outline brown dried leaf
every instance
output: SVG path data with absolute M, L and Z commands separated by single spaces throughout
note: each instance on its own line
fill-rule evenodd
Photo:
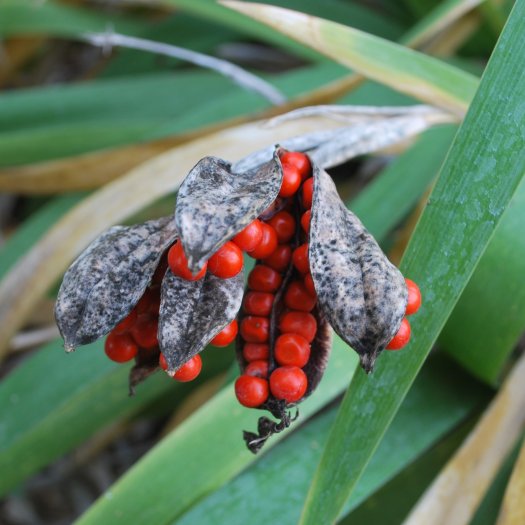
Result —
M 389 262 L 375 240 L 364 227 L 357 217 L 345 207 L 338 194 L 334 183 L 328 174 L 314 165 L 313 169 L 314 187 L 309 244 L 309 257 L 312 276 L 317 293 L 319 306 L 336 332 L 360 355 L 361 364 L 365 371 L 370 372 L 379 353 L 388 343 L 398 330 L 404 314 L 407 302 L 407 290 L 403 276 L 395 266 Z
M 171 216 L 128 227 L 114 226 L 105 232 L 88 246 L 86 250 L 75 260 L 66 273 L 59 291 L 55 308 L 56 321 L 68 351 L 80 345 L 87 344 L 105 335 L 128 314 L 141 297 L 149 283 L 163 253 L 176 238 L 176 232 Z
M 209 273 L 202 279 L 195 281 L 188 281 L 178 277 L 167 271 L 162 284 L 159 323 L 159 346 L 168 364 L 168 373 L 172 374 L 182 365 L 198 353 L 227 325 L 234 319 L 241 306 L 244 290 L 244 280 L 242 271 L 235 277 L 228 279 L 221 279 Z
M 282 182 L 282 169 L 276 150 L 272 159 L 255 170 L 233 174 L 230 163 L 215 157 L 205 157 L 190 171 L 179 190 L 175 214 L 175 221 L 188 261 L 189 268 L 195 273 L 199 271 L 210 256 L 226 241 L 231 238 L 261 214 L 277 197 Z

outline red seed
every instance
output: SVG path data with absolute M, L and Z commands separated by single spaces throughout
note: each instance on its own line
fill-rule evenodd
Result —
M 316 293 L 314 284 L 313 279 L 310 273 L 309 273 L 305 275 L 304 279 L 304 283 L 305 287 L 309 294 L 316 298 L 317 298 L 317 294 Z
M 304 337 L 298 334 L 281 334 L 276 340 L 274 354 L 275 352 L 275 358 L 278 364 L 284 366 L 296 366 L 302 368 L 307 364 L 310 356 L 310 345 Z
M 243 251 L 249 252 L 253 250 L 258 246 L 261 241 L 263 236 L 262 225 L 261 221 L 255 219 L 231 240 Z
M 420 290 L 417 284 L 413 281 L 405 277 L 408 293 L 408 300 L 405 315 L 410 315 L 415 313 L 419 310 L 422 301 L 421 294 Z
M 302 198 L 303 208 L 307 209 L 311 208 L 312 204 L 313 194 L 313 186 L 314 180 L 311 176 L 303 183 L 302 188 Z
M 158 301 L 160 301 L 160 288 L 157 286 L 154 286 L 147 288 L 142 296 L 139 300 L 134 309 L 135 309 L 137 314 L 145 314 L 151 312 L 155 307 Z
M 284 302 L 286 306 L 292 310 L 295 310 L 307 312 L 311 311 L 315 306 L 316 302 L 316 298 L 309 294 L 302 282 L 298 281 L 292 281 L 287 288 L 284 297 Z
M 176 381 L 183 382 L 188 382 L 194 380 L 200 373 L 202 369 L 202 360 L 199 354 L 197 354 L 183 365 L 177 370 L 173 377 Z
M 308 234 L 310 230 L 311 214 L 311 210 L 307 210 L 302 216 L 301 219 L 301 224 L 302 228 L 306 234 Z
M 159 365 L 162 369 L 166 371 L 168 369 L 168 365 L 166 360 L 163 354 L 161 353 L 159 357 Z
M 314 340 L 317 329 L 317 322 L 312 314 L 304 312 L 291 311 L 285 313 L 281 318 L 279 325 L 279 329 L 281 333 L 295 333 L 301 335 L 310 343 Z
M 147 314 L 143 314 L 138 316 L 137 320 L 131 331 L 133 338 L 139 347 L 146 349 L 152 349 L 158 345 L 158 340 L 157 336 L 158 328 L 158 319 Z
M 261 264 L 257 264 L 250 273 L 248 279 L 248 287 L 254 291 L 267 292 L 275 292 L 280 286 L 282 282 L 282 276 L 275 270 L 267 266 Z
M 213 338 L 210 343 L 214 346 L 219 347 L 225 347 L 229 345 L 233 341 L 237 335 L 238 331 L 238 324 L 235 319 L 230 323 Z
M 138 351 L 138 347 L 137 346 L 129 334 L 119 334 L 112 332 L 110 332 L 106 339 L 104 347 L 106 355 L 113 361 L 120 363 L 123 363 L 132 360 L 136 355 Z
M 263 259 L 263 263 L 268 266 L 280 272 L 284 272 L 287 268 L 291 260 L 292 254 L 292 248 L 288 245 L 283 244 L 277 246 L 273 253 L 268 257 Z
M 270 315 L 272 308 L 274 299 L 274 295 L 270 293 L 264 292 L 248 291 L 244 297 L 243 304 L 244 312 L 251 315 L 268 316 Z
M 260 406 L 268 399 L 269 393 L 268 381 L 264 379 L 257 377 L 245 375 L 241 375 L 235 382 L 235 394 L 240 404 L 246 407 L 252 408 Z
M 395 335 L 392 339 L 388 344 L 386 348 L 388 350 L 398 350 L 404 347 L 408 343 L 410 339 L 411 331 L 410 325 L 407 319 L 403 317 L 400 327 Z
M 187 259 L 180 241 L 177 241 L 170 249 L 168 252 L 168 264 L 173 274 L 186 280 L 195 281 L 203 278 L 206 273 L 207 264 L 204 264 L 203 268 L 194 276 L 188 267 Z
M 295 233 L 296 226 L 296 222 L 294 218 L 289 212 L 285 211 L 280 211 L 267 221 L 268 224 L 273 227 L 276 232 L 279 244 L 286 244 L 294 237 Z
M 293 366 L 285 366 L 274 369 L 270 377 L 270 389 L 274 397 L 278 399 L 283 399 L 288 403 L 292 403 L 301 399 L 306 392 L 308 381 L 305 373 L 301 368 Z
M 288 164 L 294 166 L 299 172 L 303 180 L 311 174 L 311 164 L 308 156 L 303 153 L 290 151 L 283 154 L 280 158 L 282 164 Z
M 241 249 L 234 243 L 228 240 L 215 254 L 211 256 L 208 262 L 208 270 L 214 275 L 220 278 L 225 279 L 234 277 L 242 270 L 243 264 L 243 257 Z
M 137 320 L 137 310 L 133 309 L 122 321 L 113 328 L 112 332 L 118 334 L 122 334 L 130 331 L 134 325 Z
M 262 238 L 260 242 L 256 248 L 247 254 L 256 259 L 263 259 L 267 257 L 273 253 L 277 247 L 278 243 L 277 235 L 274 229 L 269 225 L 263 222 L 261 223 L 262 233 Z
M 269 366 L 268 361 L 264 360 L 257 360 L 249 363 L 246 367 L 244 371 L 244 375 L 259 377 L 264 378 L 268 378 L 268 370 Z
M 293 253 L 292 258 L 294 265 L 300 273 L 304 274 L 309 272 L 310 268 L 308 256 L 308 245 L 309 244 L 305 243 L 295 249 Z
M 298 169 L 294 166 L 290 164 L 282 164 L 283 173 L 283 177 L 281 187 L 279 191 L 279 196 L 287 198 L 292 196 L 296 193 L 300 186 L 302 179 L 301 175 Z
M 253 316 L 247 316 L 241 321 L 240 331 L 242 338 L 249 343 L 264 343 L 268 341 L 269 337 L 269 319 L 265 317 Z
M 246 361 L 249 362 L 260 360 L 265 360 L 269 358 L 269 345 L 261 343 L 246 343 L 243 348 L 243 356 Z

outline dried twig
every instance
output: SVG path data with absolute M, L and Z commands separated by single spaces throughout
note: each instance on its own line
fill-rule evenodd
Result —
M 258 93 L 275 105 L 283 104 L 287 99 L 280 91 L 269 83 L 257 76 L 230 62 L 180 47 L 169 44 L 128 36 L 111 32 L 105 33 L 84 33 L 80 38 L 94 45 L 102 47 L 106 52 L 113 46 L 117 46 L 140 50 L 165 55 L 192 63 L 201 67 L 213 70 L 231 79 L 240 86 Z

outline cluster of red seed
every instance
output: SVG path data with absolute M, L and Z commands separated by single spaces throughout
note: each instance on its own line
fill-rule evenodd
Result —
M 159 349 L 158 342 L 158 322 L 160 303 L 160 284 L 168 266 L 168 261 L 164 257 L 156 271 L 151 284 L 128 316 L 113 329 L 108 336 L 105 343 L 105 353 L 111 360 L 121 363 L 127 362 L 135 358 L 139 351 L 160 355 L 159 364 L 166 371 L 167 364 Z M 195 379 L 201 371 L 202 363 L 200 356 L 197 356 L 184 365 L 175 373 L 174 377 L 177 381 L 186 382 Z
M 150 351 L 159 353 L 159 366 L 167 371 L 166 360 L 159 350 L 157 337 L 160 300 L 160 284 L 168 266 L 173 274 L 189 281 L 201 280 L 207 272 L 224 279 L 235 277 L 243 268 L 243 251 L 258 261 L 248 278 L 248 289 L 243 301 L 243 318 L 240 325 L 240 334 L 243 344 L 242 355 L 246 365 L 243 373 L 235 383 L 236 396 L 241 404 L 248 407 L 256 407 L 265 403 L 271 393 L 273 397 L 291 403 L 301 400 L 309 385 L 304 369 L 310 358 L 310 346 L 316 335 L 317 323 L 311 312 L 315 307 L 317 299 L 308 259 L 308 241 L 313 190 L 310 161 L 306 155 L 296 152 L 286 152 L 281 157 L 283 179 L 278 198 L 280 210 L 267 220 L 256 219 L 218 250 L 197 274 L 190 272 L 181 241 L 175 242 L 159 265 L 150 285 L 131 313 L 112 330 L 106 339 L 105 350 L 109 358 L 120 363 L 132 360 L 139 351 Z M 201 355 L 196 355 L 176 371 L 173 378 L 182 382 L 194 380 L 202 369 Z M 238 322 L 234 320 L 210 341 L 213 346 L 226 347 L 238 336 Z M 399 330 L 386 348 L 390 350 L 400 349 L 408 343 L 410 336 L 410 325 L 405 317 Z M 416 284 L 406 278 L 409 295 L 406 316 L 415 313 L 421 304 L 421 296 Z M 277 293 L 281 303 L 275 340 L 270 342 L 271 320 Z M 286 276 L 286 285 L 283 290 L 283 279 L 292 264 L 292 275 Z
M 386 348 L 388 350 L 398 350 L 404 347 L 409 342 L 411 334 L 411 328 L 408 319 L 404 317 L 396 334 L 389 343 Z M 405 277 L 408 293 L 408 300 L 405 312 L 405 315 L 411 315 L 416 313 L 419 309 L 421 305 L 421 294 L 419 288 L 416 283 Z
M 247 364 L 242 375 L 236 380 L 235 391 L 240 404 L 249 407 L 256 407 L 265 403 L 270 394 L 275 398 L 291 403 L 298 401 L 304 396 L 308 386 L 307 376 L 303 370 L 310 357 L 310 345 L 315 337 L 317 326 L 315 318 L 311 313 L 316 303 L 316 294 L 309 271 L 308 246 L 305 241 L 302 245 L 299 239 L 305 240 L 309 230 L 310 210 L 312 201 L 313 181 L 308 157 L 300 153 L 288 152 L 281 157 L 283 180 L 279 195 L 282 209 L 266 221 L 261 221 L 271 241 L 258 247 L 254 255 L 258 262 L 248 277 L 248 289 L 243 302 L 244 317 L 241 323 L 240 332 L 243 343 L 242 355 Z M 283 306 L 278 319 L 278 330 L 271 352 L 270 329 L 272 312 L 277 293 Z M 294 210 L 294 200 L 299 203 L 302 232 L 298 232 L 296 217 L 290 212 Z M 293 263 L 293 276 L 287 279 L 286 288 L 282 289 L 284 274 Z M 295 199 L 300 190 L 300 200 Z

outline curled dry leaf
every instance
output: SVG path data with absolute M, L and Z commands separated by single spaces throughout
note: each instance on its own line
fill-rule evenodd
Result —
M 188 266 L 195 273 L 199 271 L 211 255 L 227 240 L 239 232 L 265 210 L 276 198 L 280 188 L 282 179 L 282 172 L 278 155 L 276 150 L 272 159 L 254 170 L 233 174 L 230 163 L 215 157 L 205 157 L 189 173 L 179 190 L 175 215 L 175 222 L 188 259 Z
M 73 263 L 66 273 L 59 291 L 55 308 L 56 321 L 68 351 L 80 345 L 88 344 L 105 335 L 119 322 L 128 315 L 145 291 L 166 248 L 176 240 L 176 232 L 170 216 L 160 219 L 129 227 L 117 226 L 111 228 L 94 241 Z
M 325 171 L 313 166 L 314 187 L 309 244 L 309 255 L 311 271 L 320 307 L 339 336 L 359 353 L 361 364 L 367 373 L 371 371 L 378 353 L 386 346 L 399 329 L 407 304 L 407 291 L 403 275 L 386 257 L 375 240 L 368 232 L 356 216 L 345 207 L 338 194 L 334 183 Z
M 160 349 L 168 364 L 168 373 L 173 374 L 182 365 L 198 353 L 227 325 L 234 320 L 241 306 L 244 289 L 244 280 L 242 271 L 234 277 L 227 279 L 221 279 L 209 273 L 202 279 L 195 281 L 188 281 L 173 275 L 169 270 L 163 279 L 162 286 L 159 322 L 159 341 Z

